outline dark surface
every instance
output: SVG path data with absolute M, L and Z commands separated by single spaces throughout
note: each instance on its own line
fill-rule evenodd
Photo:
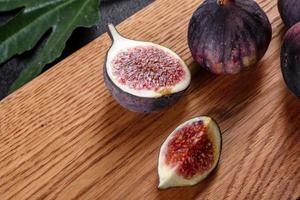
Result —
M 84 28 L 80 28 L 76 29 L 67 43 L 65 50 L 60 58 L 45 67 L 44 71 L 48 69 L 61 60 L 105 32 L 106 32 L 106 24 L 109 22 L 114 24 L 118 24 L 136 12 L 149 4 L 155 0 L 108 0 L 105 2 L 101 3 L 100 8 L 101 15 L 101 19 L 96 26 L 88 29 Z M 20 56 L 16 56 L 5 63 L 0 65 L 0 100 L 8 95 L 8 90 L 10 86 L 17 77 L 24 67 L 24 63 L 35 53 L 32 51 L 24 54 Z M 3 22 L 4 15 L 0 16 Z

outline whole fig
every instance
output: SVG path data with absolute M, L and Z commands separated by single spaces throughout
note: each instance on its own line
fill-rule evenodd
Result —
M 192 17 L 189 25 L 188 36 L 188 43 L 193 57 L 199 64 L 215 74 L 235 74 L 256 64 L 264 55 L 270 43 L 272 34 L 272 28 L 267 16 L 257 3 L 253 0 L 205 0 L 195 12 Z
M 289 29 L 284 38 L 283 44 L 281 50 L 281 67 L 284 79 L 288 87 L 292 92 L 295 95 L 299 98 L 300 98 L 300 22 Z
M 298 0 L 278 0 L 278 9 L 280 13 L 282 19 L 285 25 L 289 28 L 294 25 L 298 22 L 300 21 L 300 1 Z

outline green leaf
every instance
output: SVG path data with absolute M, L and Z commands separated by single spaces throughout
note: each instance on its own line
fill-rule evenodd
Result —
M 38 51 L 30 62 L 26 66 L 17 79 L 10 88 L 11 92 L 17 89 L 38 75 L 42 70 L 45 65 L 53 61 L 60 56 L 65 46 L 67 40 L 76 27 L 89 27 L 96 23 L 99 19 L 99 6 L 100 0 L 0 0 L 0 11 L 8 11 L 17 9 L 21 9 L 21 11 L 4 25 L 0 26 L 0 64 L 6 61 L 16 54 L 21 54 L 33 48 L 47 31 L 51 31 L 45 43 Z

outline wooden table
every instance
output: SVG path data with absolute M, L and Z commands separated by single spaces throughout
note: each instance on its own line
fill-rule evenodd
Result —
M 105 54 L 111 42 L 106 34 L 100 37 L 8 97 L 0 103 L 0 199 L 162 199 L 262 199 L 297 199 L 300 195 L 300 101 L 289 93 L 283 81 L 280 70 L 279 59 L 280 45 L 285 31 L 278 13 L 275 0 L 262 0 L 258 1 L 268 15 L 273 27 L 273 40 L 267 53 L 260 63 L 249 71 L 233 76 L 215 76 L 199 68 L 193 61 L 187 46 L 187 26 L 192 13 L 203 0 L 158 0 L 121 24 L 118 29 L 127 37 L 144 40 L 149 40 L 169 47 L 174 50 L 186 60 L 193 72 L 193 81 L 187 95 L 175 105 L 158 113 L 148 115 L 132 113 L 120 107 L 112 98 L 104 86 L 102 75 L 102 68 Z M 198 115 L 210 115 L 219 122 L 223 133 L 223 149 L 220 164 L 216 173 L 195 187 L 174 189 L 163 191 L 158 191 L 157 161 L 159 148 L 165 138 L 180 123 Z

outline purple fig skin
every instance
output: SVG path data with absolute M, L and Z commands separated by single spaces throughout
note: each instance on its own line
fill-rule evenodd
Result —
M 300 21 L 300 1 L 298 0 L 278 0 L 278 9 L 282 19 L 285 25 L 289 28 L 296 24 L 296 23 Z
M 168 95 L 163 96 L 158 98 L 145 98 L 136 96 L 123 91 L 119 87 L 115 85 L 108 75 L 106 69 L 106 67 L 103 68 L 104 72 L 103 72 L 105 83 L 108 89 L 114 98 L 120 105 L 129 110 L 133 112 L 145 113 L 149 113 L 153 112 L 158 111 L 176 102 L 183 95 L 186 90 L 184 90 L 180 92 Z
M 272 34 L 272 27 L 265 13 L 255 1 L 251 0 L 205 0 L 203 4 L 194 12 L 189 25 L 188 36 L 188 42 L 193 58 L 203 67 L 215 74 L 235 74 L 254 65 L 263 57 L 267 50 L 271 40 Z
M 284 38 L 283 44 L 281 50 L 281 68 L 285 82 L 290 90 L 296 97 L 300 99 L 300 22 L 289 29 Z

